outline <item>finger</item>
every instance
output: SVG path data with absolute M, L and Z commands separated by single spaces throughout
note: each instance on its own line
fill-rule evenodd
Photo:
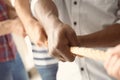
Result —
M 75 58 L 75 56 L 70 53 L 68 49 L 70 48 L 63 48 L 59 49 L 55 48 L 54 51 L 55 52 L 51 54 L 60 60 L 65 61 L 73 61 Z M 65 49 L 65 50 L 64 51 L 64 49 Z
M 77 46 L 78 44 L 78 42 L 76 34 L 72 28 L 68 25 L 64 25 L 67 27 L 65 28 L 70 27 L 67 29 L 66 30 L 66 37 L 68 38 L 70 46 Z
M 47 41 L 45 37 L 43 37 L 45 38 L 41 40 L 41 39 L 36 43 L 40 46 L 46 46 L 47 48 L 47 42 L 46 44 Z
M 38 45 L 47 46 L 47 38 L 46 34 L 42 31 L 40 34 L 40 38 L 38 42 Z
M 120 65 L 120 56 L 112 68 L 111 75 L 117 78 L 119 78 L 120 76 L 119 77 Z
M 111 53 L 112 49 L 109 49 L 106 53 L 106 54 L 110 54 L 106 57 L 106 60 L 104 64 L 104 67 L 107 69 L 109 67 L 109 63 L 112 57 L 113 57 L 113 53 Z
M 70 51 L 70 49 L 71 48 L 67 47 L 64 53 L 65 53 L 67 54 L 63 54 L 64 58 L 66 58 L 66 60 L 71 62 L 74 61 L 75 57 Z
M 52 50 L 54 51 L 49 51 L 49 54 L 55 58 L 63 62 L 67 61 L 62 57 L 64 56 L 61 56 L 61 52 L 59 50 L 55 49 Z
M 113 56 L 110 61 L 107 67 L 108 72 L 111 76 L 113 73 L 114 68 L 113 70 L 114 66 L 115 68 L 114 64 L 115 66 L 117 59 L 118 61 L 118 56 Z
M 117 46 L 117 47 L 109 49 L 106 53 L 106 54 L 110 54 L 107 58 L 105 62 L 105 67 L 107 68 L 109 65 L 109 63 L 111 59 L 114 55 L 116 55 L 120 57 L 119 52 L 120 54 L 120 48 L 119 50 L 120 45 Z
M 61 56 L 60 55 L 56 56 L 57 55 L 52 55 L 52 57 L 53 57 L 59 60 L 59 61 L 66 62 L 66 60 Z
M 74 61 L 75 57 L 70 51 L 70 50 L 69 46 L 64 46 L 64 48 L 55 49 L 58 51 L 56 52 L 60 52 L 59 53 L 66 61 L 70 61 L 70 62 Z

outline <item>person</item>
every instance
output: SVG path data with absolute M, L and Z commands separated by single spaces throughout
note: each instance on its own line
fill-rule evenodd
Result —
M 36 26 L 36 24 L 39 24 L 38 21 L 32 18 L 27 18 L 28 15 L 26 15 L 26 19 L 28 19 L 24 21 L 26 22 L 23 21 L 23 23 L 25 27 L 27 33 L 31 40 L 32 50 L 34 62 L 35 66 L 39 72 L 43 80 L 56 80 L 56 76 L 58 68 L 58 60 L 57 60 L 49 55 L 48 52 L 47 48 L 43 45 L 39 43 L 42 43 L 40 42 L 36 42 L 40 39 L 44 41 L 44 40 L 46 37 L 46 35 L 42 37 L 42 35 L 40 36 L 43 38 L 39 38 L 39 36 L 38 34 L 43 34 L 44 34 L 44 30 L 43 33 L 41 32 L 42 30 L 41 24 Z M 36 46 L 36 44 L 41 45 L 41 47 Z M 34 33 L 34 32 L 38 32 L 37 34 L 35 34 Z M 36 37 L 38 37 L 39 39 L 37 40 Z M 33 31 L 33 35 L 32 33 L 31 30 Z M 14 7 L 14 3 L 12 3 L 13 5 Z M 38 35 L 38 36 L 34 36 L 34 35 Z M 35 29 L 33 28 L 38 27 Z M 24 4 L 23 1 L 22 4 Z M 33 14 L 29 15 L 32 16 L 32 15 Z M 32 20 L 27 20 L 30 19 Z M 40 31 L 40 33 L 39 32 L 37 31 Z M 31 23 L 32 21 L 32 25 Z M 39 28 L 40 26 L 40 30 Z M 32 35 L 31 37 L 31 33 Z M 30 26 L 27 26 L 28 25 Z M 35 40 L 32 40 L 33 39 Z M 33 43 L 34 42 L 36 43 Z
M 110 0 L 100 1 L 79 0 L 72 1 L 62 0 L 53 0 L 56 4 L 58 8 L 59 13 L 61 14 L 60 17 L 62 21 L 68 24 L 70 24 L 77 34 L 81 36 L 78 36 L 79 45 L 82 47 L 90 47 L 95 48 L 101 47 L 99 48 L 107 47 L 105 48 L 109 47 L 114 46 L 118 44 L 120 40 L 119 35 L 120 35 L 119 15 L 119 0 L 113 0 L 115 1 Z M 86 58 L 80 58 L 76 57 L 75 62 L 79 63 L 78 64 L 80 73 L 79 74 L 81 80 L 114 80 L 114 78 L 110 77 L 107 73 L 103 66 L 103 63 L 99 61 L 94 61 L 90 59 Z M 71 79 L 71 80 L 75 78 L 77 73 L 77 71 L 73 73 L 68 75 L 64 75 L 68 77 L 65 79 L 69 79 L 70 80 L 69 77 L 70 76 L 75 73 L 75 77 Z M 64 79 L 60 75 L 63 70 L 61 69 L 58 76 L 59 76 L 59 79 L 57 80 L 61 80 Z M 60 63 L 60 67 L 63 68 L 63 64 L 66 68 L 68 63 L 64 64 L 65 63 Z M 67 71 L 71 69 L 71 68 L 69 69 L 65 71 Z M 72 63 L 71 65 L 73 65 Z M 77 78 L 76 80 L 78 80 Z
M 9 11 L 5 2 L 5 0 L 0 0 L 0 80 L 29 80 L 28 76 L 25 70 L 24 66 L 17 50 L 14 42 L 12 38 L 11 33 L 15 33 L 19 35 L 20 37 L 20 35 L 24 35 L 24 30 L 21 23 L 20 24 L 20 20 L 18 18 L 10 19 L 9 15 Z M 17 31 L 19 30 L 20 32 Z
M 80 0 L 73 1 L 71 0 L 53 0 L 56 4 L 57 8 L 55 7 L 54 3 L 50 0 L 33 0 L 35 2 L 31 3 L 31 5 L 33 4 L 34 6 L 32 11 L 33 11 L 36 16 L 35 18 L 38 19 L 45 31 L 48 38 L 48 44 L 49 52 L 55 57 L 62 61 L 72 61 L 75 59 L 75 60 L 78 64 L 80 70 L 79 76 L 81 76 L 81 80 L 113 80 L 115 79 L 109 76 L 104 68 L 102 63 L 98 61 L 94 61 L 88 58 L 76 58 L 75 57 L 70 51 L 70 47 L 72 46 L 76 46 L 78 45 L 82 47 L 109 47 L 114 46 L 119 43 L 120 38 L 119 36 L 120 32 L 119 18 L 119 1 L 117 0 L 106 0 L 102 1 L 96 0 L 98 1 L 94 1 L 84 0 L 86 1 Z M 20 13 L 24 9 L 17 6 L 16 4 L 16 10 L 22 22 L 23 14 L 23 13 Z M 78 41 L 77 39 L 74 31 L 79 35 L 78 37 Z M 71 29 L 69 25 L 67 25 L 63 23 L 71 24 L 72 27 Z M 72 75 L 68 75 L 68 77 L 72 76 L 74 76 L 72 72 Z M 63 80 L 62 76 L 61 75 L 60 80 Z M 59 15 L 60 19 L 59 21 L 58 14 L 58 13 L 59 11 Z M 65 63 L 60 66 L 61 67 L 63 67 Z M 71 78 L 68 80 L 72 80 L 75 78 Z M 72 30 L 72 28 L 73 28 L 75 30 Z M 71 70 L 70 68 L 70 70 L 68 69 L 70 72 Z M 24 13 L 25 15 L 27 12 Z M 65 76 L 66 74 L 62 75 Z M 58 12 L 57 11 L 57 10 L 58 7 Z M 68 79 L 67 77 L 66 80 Z
M 35 66 L 40 74 L 42 78 L 42 80 L 56 80 L 56 76 L 58 69 L 58 60 L 57 60 L 49 55 L 48 53 L 48 49 L 44 46 L 39 47 L 37 46 L 33 43 L 31 43 L 32 45 L 32 49 L 34 62 Z
M 112 76 L 113 76 L 118 80 L 120 80 L 120 61 L 119 63 L 120 59 L 120 44 L 115 47 L 110 49 L 108 49 L 106 53 L 111 55 L 108 56 L 108 60 L 107 58 L 104 64 L 105 67 L 108 73 Z

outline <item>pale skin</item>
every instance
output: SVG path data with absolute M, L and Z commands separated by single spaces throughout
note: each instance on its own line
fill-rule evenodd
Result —
M 20 36 L 25 36 L 25 32 L 22 26 L 24 25 L 20 24 L 20 20 L 16 18 L 16 19 L 7 20 L 3 21 L 0 21 L 0 36 L 12 33 L 16 34 Z M 19 24 L 18 25 L 18 23 L 19 23 Z
M 15 0 L 15 8 L 18 15 L 20 19 L 23 24 L 27 35 L 30 37 L 31 41 L 37 45 L 41 46 L 42 45 L 48 43 L 46 42 L 47 38 L 47 37 L 43 28 L 40 22 L 39 22 L 32 16 L 29 5 L 29 0 L 23 0 L 25 1 L 19 0 Z
M 104 65 L 109 75 L 113 76 L 118 80 L 120 80 L 120 45 L 117 46 L 113 48 L 108 50 L 107 53 L 108 54 L 110 54 L 106 60 Z

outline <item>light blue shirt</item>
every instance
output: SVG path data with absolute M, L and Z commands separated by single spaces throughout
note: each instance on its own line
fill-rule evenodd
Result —
M 79 35 L 83 35 L 88 34 L 101 30 L 107 25 L 109 25 L 115 23 L 119 18 L 118 8 L 118 4 L 119 0 L 53 0 L 57 6 L 57 7 L 59 11 L 59 15 L 61 20 L 66 23 L 70 25 L 74 29 L 78 36 Z M 111 80 L 115 80 L 108 75 L 103 66 L 103 64 L 102 62 L 94 61 L 90 59 L 86 58 L 79 58 L 77 57 L 75 61 L 79 67 L 80 74 L 79 72 L 80 79 L 76 79 L 74 78 L 74 80 Z M 75 73 L 71 73 L 72 75 L 67 76 L 70 77 L 69 80 L 73 80 L 72 77 L 76 77 L 74 76 Z M 62 67 L 63 69 L 64 64 L 63 64 L 59 67 Z M 67 77 L 63 80 L 67 80 L 68 78 Z M 74 68 L 70 68 L 72 69 L 67 71 L 70 71 Z M 57 80 L 62 80 L 62 78 L 61 78 Z M 67 64 L 69 63 L 64 63 Z M 69 65 L 68 68 L 70 67 Z M 71 64 L 73 64 L 72 62 Z M 66 75 L 65 73 L 64 75 Z

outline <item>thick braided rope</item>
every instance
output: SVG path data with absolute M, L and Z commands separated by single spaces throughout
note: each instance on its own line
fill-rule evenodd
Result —
M 108 55 L 104 53 L 106 52 L 99 50 L 98 50 L 91 48 L 77 47 L 71 47 L 71 52 L 75 54 L 76 55 L 90 58 L 96 60 L 105 61 L 105 60 L 107 56 Z

